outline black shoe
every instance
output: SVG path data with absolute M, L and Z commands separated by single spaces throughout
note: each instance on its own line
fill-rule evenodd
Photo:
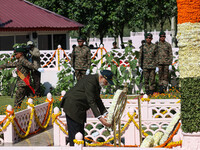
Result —
M 154 91 L 155 90 L 150 90 L 149 93 L 149 95 L 153 95 Z

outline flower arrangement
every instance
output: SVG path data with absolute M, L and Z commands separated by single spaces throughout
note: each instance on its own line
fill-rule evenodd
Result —
M 180 119 L 180 113 L 177 113 L 173 118 L 169 125 L 168 126 L 165 132 L 160 141 L 160 145 L 164 143 L 168 138 L 169 136 L 172 132 L 175 126 L 176 126 Z
M 144 140 L 141 145 L 140 147 L 142 148 L 146 148 L 153 147 L 154 141 L 153 136 L 149 135 L 144 139 Z
M 144 102 L 145 101 L 149 102 L 150 100 L 150 99 L 147 94 L 143 94 L 145 95 L 140 99 Z
M 160 141 L 164 134 L 163 132 L 159 131 L 157 132 L 153 135 L 153 137 L 154 141 L 153 146 L 158 146 Z
M 108 116 L 107 121 L 108 123 L 112 123 L 113 119 L 113 115 L 116 104 L 119 97 L 123 90 L 117 90 L 113 98 L 112 103 L 108 111 Z
M 199 96 L 200 92 L 199 88 L 200 82 L 200 63 L 199 59 L 200 53 L 199 48 L 200 50 L 200 0 L 177 0 L 178 16 L 178 31 L 177 35 L 179 50 L 179 66 L 180 74 L 181 96 L 181 112 L 182 126 L 183 132 L 189 133 L 194 132 L 200 132 L 199 120 L 197 116 L 199 116 L 199 107 L 193 107 L 200 105 L 200 100 Z

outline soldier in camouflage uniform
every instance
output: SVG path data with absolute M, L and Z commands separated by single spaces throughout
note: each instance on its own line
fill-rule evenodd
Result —
M 24 57 L 24 52 L 27 51 L 23 48 L 21 47 L 17 47 L 15 51 L 15 56 L 18 61 L 8 63 L 0 66 L 0 69 L 11 68 L 17 68 L 17 76 L 18 74 L 17 80 L 17 84 L 16 82 L 17 88 L 16 95 L 14 105 L 14 107 L 20 107 L 23 99 L 25 98 L 25 96 L 31 92 L 35 94 L 35 92 L 33 88 L 31 87 L 30 82 L 30 70 L 39 70 L 37 66 L 35 66 Z
M 41 67 L 40 62 L 40 52 L 39 50 L 35 45 L 33 41 L 28 41 L 27 44 L 27 46 L 31 47 L 30 48 L 29 52 L 30 52 L 32 60 L 32 63 L 39 68 Z M 36 96 L 40 97 L 41 96 L 40 89 L 40 84 L 41 74 L 40 72 L 36 70 L 32 70 L 31 73 L 31 74 L 33 81 L 35 92 Z
M 144 46 L 140 47 L 139 65 L 139 71 L 142 72 L 143 70 L 144 81 L 145 87 L 145 91 L 148 95 L 153 93 L 155 90 L 155 70 L 157 66 L 157 58 L 156 60 L 157 50 L 156 45 L 151 42 L 153 37 L 152 34 L 148 33 L 145 36 L 146 44 L 145 42 Z
M 160 39 L 158 43 L 157 42 L 158 53 L 157 57 L 158 57 L 159 76 L 159 92 L 162 93 L 163 93 L 165 89 L 166 90 L 168 84 L 169 72 L 169 68 L 171 71 L 172 66 L 171 66 L 173 58 L 172 49 L 171 45 L 167 42 L 165 40 L 166 36 L 165 32 L 161 31 L 159 35 L 160 37 Z
M 91 60 L 91 52 L 89 48 L 86 46 L 82 44 L 86 41 L 85 40 L 83 37 L 79 37 L 77 40 L 78 42 L 78 46 L 76 46 L 73 50 L 71 57 L 71 65 L 74 69 L 75 70 L 75 74 L 77 81 L 81 79 L 86 73 L 87 76 L 90 72 Z

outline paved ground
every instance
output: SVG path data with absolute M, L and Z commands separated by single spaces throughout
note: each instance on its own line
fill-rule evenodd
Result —
M 4 144 L 4 146 L 18 146 L 16 147 L 21 146 L 53 146 L 53 127 L 49 127 L 49 128 L 42 132 L 36 135 L 30 136 L 30 137 L 19 142 L 14 144 Z

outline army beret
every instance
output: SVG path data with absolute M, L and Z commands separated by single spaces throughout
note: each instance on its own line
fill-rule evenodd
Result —
M 150 37 L 152 38 L 154 36 L 150 33 L 147 33 L 145 36 L 145 38 Z
M 22 47 L 17 47 L 14 51 L 14 53 L 21 52 L 23 53 L 26 52 L 26 49 Z
M 81 36 L 77 38 L 77 42 L 78 41 L 80 40 L 85 41 L 85 38 L 82 36 Z
M 165 35 L 164 36 L 167 34 L 163 31 L 162 30 L 159 34 L 159 36 Z

